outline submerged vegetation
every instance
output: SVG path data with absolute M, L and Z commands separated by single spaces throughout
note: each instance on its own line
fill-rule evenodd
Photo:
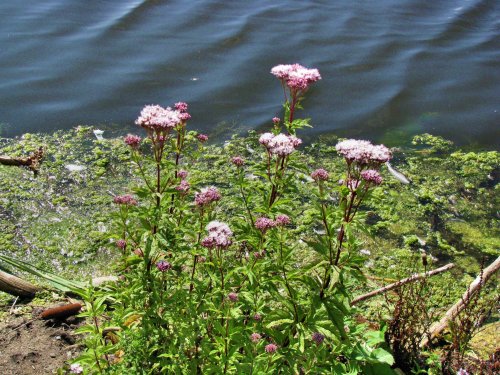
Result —
M 365 141 L 345 140 L 314 143 L 302 147 L 298 134 L 309 122 L 296 118 L 303 97 L 310 85 L 320 79 L 319 72 L 296 65 L 280 65 L 271 71 L 282 83 L 285 95 L 283 119 L 273 118 L 270 133 L 235 136 L 222 145 L 206 144 L 207 137 L 187 129 L 189 117 L 186 103 L 176 103 L 173 109 L 147 105 L 136 122 L 147 132 L 144 140 L 132 134 L 123 139 L 96 139 L 90 126 L 50 135 L 28 134 L 19 139 L 1 141 L 0 154 L 22 155 L 44 145 L 47 156 L 36 179 L 26 170 L 0 166 L 0 247 L 2 253 L 65 276 L 83 279 L 110 271 L 110 259 L 114 259 L 113 270 L 123 279 L 109 289 L 81 291 L 90 325 L 83 328 L 87 350 L 67 371 L 97 373 L 337 373 L 392 374 L 395 365 L 408 372 L 451 373 L 461 370 L 471 373 L 482 367 L 468 358 L 472 333 L 451 328 L 437 349 L 420 348 L 420 340 L 429 333 L 430 325 L 458 300 L 479 271 L 500 255 L 498 186 L 500 154 L 494 151 L 461 151 L 445 139 L 427 134 L 415 136 L 412 149 L 389 149 Z M 452 270 L 351 307 L 352 297 L 389 283 L 449 262 L 458 265 Z M 497 279 L 483 286 L 474 304 L 459 317 L 464 323 L 470 316 L 498 326 L 498 318 L 490 308 L 498 303 Z M 476 351 L 485 360 L 494 353 L 477 347 Z M 393 171 L 384 165 L 392 156 Z M 402 183 L 401 173 L 410 183 Z

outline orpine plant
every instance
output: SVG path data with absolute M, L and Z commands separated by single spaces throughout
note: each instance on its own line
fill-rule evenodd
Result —
M 124 140 L 131 148 L 132 160 L 145 184 L 136 189 L 138 205 L 120 203 L 120 249 L 124 250 L 122 280 L 109 298 L 108 324 L 120 327 L 115 356 L 107 361 L 81 361 L 92 370 L 113 373 L 353 373 L 390 370 L 393 357 L 380 346 L 384 336 L 369 334 L 353 321 L 354 310 L 350 306 L 351 288 L 363 279 L 359 267 L 364 260 L 358 256 L 358 244 L 355 236 L 356 216 L 362 203 L 382 180 L 377 170 L 391 155 L 384 146 L 376 146 L 364 141 L 346 141 L 338 145 L 339 153 L 346 159 L 346 173 L 342 185 L 330 181 L 328 172 L 320 169 L 312 173 L 313 184 L 311 201 L 299 204 L 318 206 L 317 220 L 325 227 L 324 234 L 311 238 L 292 229 L 301 219 L 290 207 L 298 206 L 293 194 L 299 182 L 297 175 L 308 173 L 297 150 L 302 142 L 294 133 L 308 122 L 295 119 L 295 112 L 309 85 L 321 78 L 318 71 L 295 64 L 276 66 L 272 71 L 281 81 L 285 90 L 285 133 L 281 133 L 280 120 L 275 118 L 273 132 L 260 135 L 261 156 L 248 161 L 237 155 L 230 160 L 235 172 L 229 180 L 240 196 L 228 195 L 212 184 L 190 184 L 188 166 L 181 157 L 191 139 L 186 135 L 187 107 L 186 103 L 177 103 L 173 109 L 146 105 L 136 123 L 146 130 L 146 140 L 129 134 Z M 233 199 L 240 211 L 224 213 L 224 204 Z M 334 204 L 331 196 L 337 197 L 338 204 Z M 149 143 L 150 154 L 145 151 Z

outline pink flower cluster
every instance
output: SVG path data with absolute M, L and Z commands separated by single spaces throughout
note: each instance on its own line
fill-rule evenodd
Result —
M 190 187 L 190 183 L 186 180 L 183 179 L 178 186 L 175 187 L 176 190 L 183 193 L 187 193 L 189 191 Z
M 276 226 L 284 226 L 290 224 L 291 222 L 290 218 L 286 215 L 284 214 L 281 214 L 277 215 L 275 220 Z
M 281 64 L 276 66 L 271 69 L 271 73 L 281 80 L 292 90 L 306 90 L 310 84 L 315 82 L 321 79 L 321 75 L 317 69 L 310 69 L 306 68 L 299 64 L 285 65 Z
M 83 372 L 83 368 L 80 364 L 76 363 L 74 363 L 70 365 L 70 373 L 73 374 L 82 374 Z
M 301 143 L 302 145 L 302 140 L 292 135 L 286 135 L 281 133 L 277 135 L 270 133 L 265 133 L 260 136 L 259 141 L 271 154 L 282 156 L 286 156 L 291 154 Z
M 208 141 L 208 136 L 204 134 L 199 134 L 198 133 L 197 138 L 201 143 L 207 142 L 205 141 Z
M 187 111 L 188 107 L 187 103 L 183 102 L 178 102 L 176 103 L 175 103 L 174 107 L 179 113 L 179 117 L 183 123 L 182 125 L 185 125 L 185 122 L 191 118 L 191 116 Z
M 263 233 L 264 233 L 269 229 L 279 226 L 285 226 L 291 223 L 290 219 L 287 215 L 283 214 L 278 214 L 280 215 L 277 215 L 275 220 L 269 219 L 271 218 L 263 217 L 257 218 L 255 221 L 254 226 L 258 229 Z M 261 255 L 259 254 L 260 255 L 256 256 L 257 258 Z
M 198 191 L 195 195 L 195 204 L 198 206 L 204 206 L 209 204 L 215 201 L 219 201 L 221 199 L 221 195 L 218 190 L 217 188 L 212 186 L 213 187 L 209 187 L 203 188 L 199 193 Z
M 238 294 L 234 292 L 230 292 L 227 297 L 231 302 L 237 302 L 238 300 Z
M 126 144 L 135 149 L 137 149 L 138 148 L 142 138 L 136 135 L 128 134 L 124 139 L 125 144 Z
M 321 169 L 317 169 L 311 173 L 311 177 L 316 181 L 326 181 L 329 179 L 329 175 L 327 171 L 325 169 L 319 168 Z
M 278 346 L 272 343 L 265 346 L 265 351 L 270 354 L 272 354 L 276 352 L 278 348 Z
M 257 219 L 256 219 L 254 224 L 256 228 L 260 230 L 264 234 L 267 230 L 276 226 L 276 222 L 273 220 L 266 217 L 261 217 Z
M 114 198 L 114 203 L 117 204 L 124 205 L 133 206 L 137 205 L 137 201 L 130 195 L 126 194 L 128 195 L 116 196 Z
M 237 167 L 241 167 L 245 164 L 245 160 L 241 157 L 240 156 L 236 156 L 231 159 L 232 164 L 236 165 Z
M 233 234 L 231 230 L 227 224 L 217 221 L 212 221 L 205 227 L 208 232 L 208 236 L 203 239 L 201 243 L 203 247 L 212 248 L 217 247 L 221 248 L 225 248 L 229 247 L 232 243 L 231 238 Z
M 367 170 L 365 170 L 360 173 L 361 178 L 367 182 L 368 183 L 372 183 L 376 185 L 380 185 L 381 184 L 383 180 L 379 172 L 375 170 L 371 169 Z
M 172 266 L 169 262 L 164 260 L 161 260 L 156 263 L 156 265 L 157 269 L 161 272 L 165 272 L 171 269 L 172 267 Z
M 373 145 L 370 141 L 349 139 L 339 142 L 336 146 L 337 152 L 343 156 L 350 163 L 354 161 L 355 162 L 362 165 L 377 164 L 385 163 L 391 159 L 392 155 L 389 149 L 383 145 Z
M 262 336 L 258 333 L 252 333 L 250 336 L 250 341 L 251 339 L 252 343 L 256 344 L 257 343 L 261 340 Z
M 119 248 L 123 250 L 126 247 L 127 243 L 124 239 L 120 239 L 116 241 L 116 246 Z
M 184 121 L 179 110 L 175 110 L 169 107 L 165 108 L 158 105 L 146 105 L 142 110 L 139 116 L 135 122 L 138 125 L 148 130 L 157 131 L 155 132 L 164 131 L 168 131 L 174 129 L 178 125 L 184 122 Z
M 190 184 L 186 179 L 188 175 L 188 172 L 185 170 L 179 170 L 177 173 L 177 177 L 181 179 L 180 184 L 174 188 L 178 191 L 184 193 L 184 194 L 188 192 L 190 188 Z

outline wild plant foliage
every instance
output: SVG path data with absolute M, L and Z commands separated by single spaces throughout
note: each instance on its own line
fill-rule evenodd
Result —
M 274 117 L 272 130 L 259 136 L 258 144 L 247 145 L 258 151 L 251 160 L 239 155 L 228 155 L 228 163 L 233 164 L 233 175 L 224 176 L 239 194 L 224 195 L 221 189 L 198 180 L 190 173 L 188 159 L 202 157 L 206 135 L 186 131 L 190 117 L 186 103 L 176 103 L 173 107 L 145 106 L 135 123 L 147 133 L 144 138 L 129 134 L 124 140 L 130 147 L 131 163 L 143 182 L 131 195 L 116 196 L 115 201 L 119 208 L 115 223 L 118 250 L 123 254 L 119 265 L 121 281 L 107 292 L 87 292 L 87 314 L 94 324 L 83 330 L 89 334 L 87 351 L 80 358 L 74 372 L 84 369 L 90 373 L 194 373 L 273 374 L 277 373 L 372 374 L 392 373 L 393 356 L 383 348 L 384 336 L 382 332 L 371 332 L 354 321 L 355 309 L 350 306 L 352 288 L 365 281 L 360 269 L 364 259 L 360 254 L 356 232 L 363 225 L 357 218 L 361 206 L 382 181 L 378 169 L 392 157 L 387 147 L 360 140 L 345 140 L 336 145 L 338 152 L 345 160 L 344 178 L 333 182 L 328 171 L 320 168 L 310 172 L 297 151 L 302 142 L 296 133 L 309 123 L 295 117 L 311 84 L 322 78 L 318 71 L 295 65 L 278 65 L 271 71 L 282 83 L 285 99 L 283 120 Z M 298 204 L 315 206 L 317 230 L 315 237 L 296 230 L 300 219 L 293 210 Z M 308 175 L 311 199 L 298 203 L 293 193 Z M 229 213 L 223 208 L 233 206 Z

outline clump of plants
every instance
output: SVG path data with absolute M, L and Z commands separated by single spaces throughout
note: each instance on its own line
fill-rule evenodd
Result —
M 108 373 L 326 373 L 356 373 L 377 374 L 392 373 L 393 356 L 385 349 L 384 335 L 356 322 L 354 308 L 350 305 L 353 289 L 365 280 L 360 268 L 364 262 L 357 233 L 363 226 L 359 208 L 371 199 L 372 192 L 383 182 L 378 168 L 392 157 L 385 146 L 357 140 L 347 140 L 337 143 L 336 150 L 344 159 L 342 181 L 332 180 L 330 172 L 320 167 L 311 172 L 296 150 L 302 142 L 296 135 L 309 122 L 295 117 L 309 86 L 321 78 L 318 71 L 295 64 L 275 66 L 271 71 L 281 82 L 285 96 L 283 119 L 274 118 L 272 130 L 259 136 L 257 144 L 248 145 L 255 155 L 248 159 L 239 154 L 227 155 L 227 163 L 232 164 L 232 173 L 221 178 L 237 189 L 233 196 L 222 195 L 220 187 L 198 180 L 190 174 L 189 155 L 204 152 L 199 142 L 206 142 L 206 136 L 185 131 L 190 117 L 187 104 L 180 102 L 173 107 L 145 106 L 135 123 L 146 131 L 146 136 L 128 135 L 124 141 L 130 148 L 131 162 L 142 183 L 129 194 L 115 196 L 114 201 L 119 208 L 114 222 L 116 247 L 122 256 L 117 266 L 121 280 L 113 290 L 83 292 L 91 324 L 80 330 L 86 335 L 87 349 L 71 368 L 71 372 Z M 317 230 L 297 231 L 301 221 L 292 208 L 302 205 L 311 205 L 311 221 Z M 298 202 L 295 194 L 306 180 L 310 191 L 308 199 Z M 224 201 L 229 211 L 220 208 Z

